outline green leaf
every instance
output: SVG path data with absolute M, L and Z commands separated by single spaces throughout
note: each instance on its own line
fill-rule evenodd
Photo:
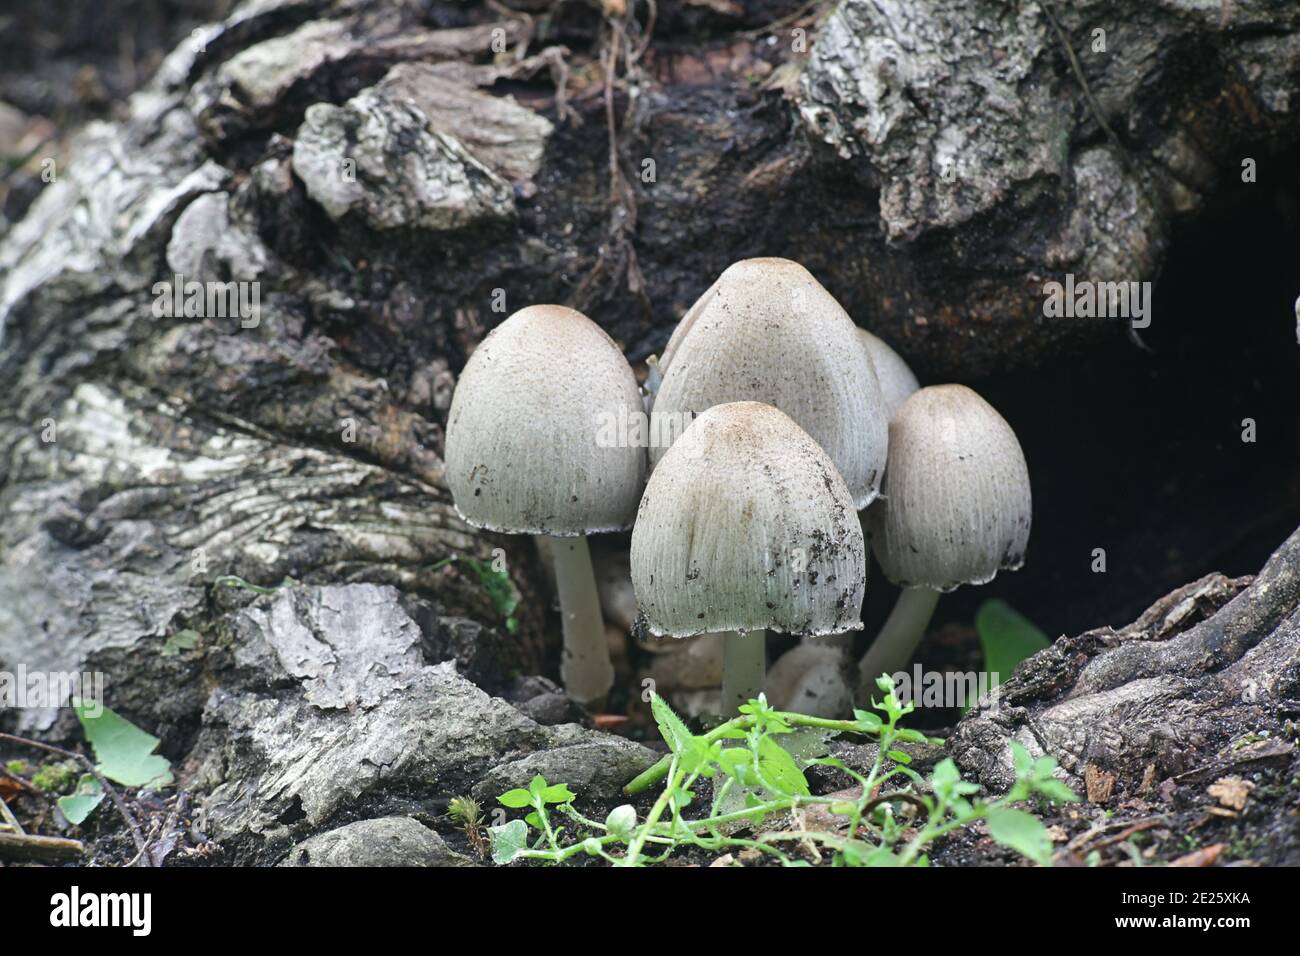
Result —
M 960 773 L 954 761 L 950 758 L 945 758 L 935 765 L 931 774 L 931 780 L 935 789 L 950 786 L 960 780 Z
M 853 712 L 854 718 L 861 731 L 865 733 L 871 733 L 878 732 L 883 724 L 883 722 L 879 716 L 866 710 L 856 709 Z
M 1051 801 L 1065 803 L 1079 802 L 1080 798 L 1072 789 L 1062 782 L 1054 780 L 1044 780 L 1036 782 L 1035 787 L 1037 792 Z
M 526 807 L 532 805 L 532 795 L 528 790 L 522 789 L 513 789 L 504 793 L 497 797 L 497 801 L 506 807 L 514 809 Z
M 528 827 L 524 820 L 514 819 L 505 824 L 487 828 L 491 845 L 493 862 L 502 865 L 510 863 L 523 851 L 527 849 Z
M 525 816 L 524 821 L 530 826 L 538 830 L 545 830 L 545 824 L 539 812 L 533 811 Z
M 1009 738 L 1007 742 L 1013 758 L 1013 765 L 1017 776 L 1026 776 L 1030 774 L 1033 768 L 1033 759 L 1025 746 L 1017 740 Z
M 1046 635 L 1029 620 L 999 598 L 984 601 L 976 613 L 975 625 L 983 651 L 985 672 L 999 675 L 999 681 L 1008 678 L 1017 664 L 1051 644 Z
M 577 798 L 569 789 L 565 783 L 545 787 L 539 795 L 545 804 L 559 804 L 571 802 Z
M 873 845 L 859 840 L 846 841 L 839 849 L 847 866 L 856 867 L 892 867 L 902 865 L 897 856 L 886 847 Z
M 788 753 L 770 737 L 762 737 L 758 747 L 759 767 L 764 778 L 786 795 L 810 796 L 809 785 L 803 773 Z
M 59 798 L 56 803 L 66 819 L 74 825 L 79 825 L 85 821 L 93 810 L 104 800 L 105 794 L 96 778 L 90 774 L 83 774 L 73 794 Z
M 200 636 L 194 629 L 186 629 L 177 632 L 166 640 L 160 652 L 161 657 L 174 657 L 179 655 L 182 651 L 194 649 L 198 644 Z
M 888 758 L 899 764 L 908 765 L 912 762 L 911 756 L 903 751 L 895 750 L 890 750 L 885 753 Z
M 494 608 L 504 620 L 508 631 L 513 634 L 517 632 L 518 623 L 513 614 L 519 604 L 520 596 L 506 570 L 494 570 L 491 562 L 463 556 L 459 561 L 473 570 Z
M 652 693 L 651 700 L 651 708 L 661 735 L 666 743 L 674 753 L 681 754 L 689 748 L 691 742 L 695 739 L 686 726 L 661 696 Z
M 1044 866 L 1052 864 L 1052 841 L 1041 821 L 1026 811 L 995 806 L 989 810 L 986 822 L 990 835 L 1000 844 L 1014 850 L 1031 860 Z
M 73 700 L 73 707 L 97 758 L 99 771 L 106 777 L 124 786 L 155 789 L 171 785 L 173 781 L 170 762 L 154 752 L 161 741 L 137 727 L 106 707 L 89 707 L 83 700 Z
M 528 785 L 528 792 L 534 796 L 540 797 L 548 787 L 548 783 L 543 775 L 537 774 L 531 780 Z

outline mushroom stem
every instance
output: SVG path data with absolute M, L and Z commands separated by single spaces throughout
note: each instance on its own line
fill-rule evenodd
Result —
M 598 708 L 603 705 L 614 678 L 586 535 L 553 539 L 551 546 L 563 628 L 563 648 L 561 675 L 566 692 L 572 699 L 589 708 Z
M 724 643 L 724 664 L 721 703 L 724 718 L 736 716 L 739 707 L 764 691 L 766 671 L 765 647 L 766 632 L 761 630 L 749 632 L 727 631 L 720 633 Z
M 876 689 L 875 680 L 883 674 L 892 674 L 906 666 L 924 635 L 939 598 L 939 592 L 927 586 L 904 588 L 881 630 L 860 661 L 859 670 L 860 693 L 863 700 L 869 699 Z

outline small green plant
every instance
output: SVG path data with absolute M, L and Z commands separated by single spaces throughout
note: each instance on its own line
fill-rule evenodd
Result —
M 482 832 L 482 814 L 480 804 L 471 797 L 453 797 L 448 804 L 448 814 L 463 830 L 469 843 L 481 860 L 487 858 L 490 848 Z
M 514 613 L 521 599 L 508 573 L 503 569 L 494 568 L 493 562 L 462 555 L 453 555 L 434 564 L 431 569 L 436 570 L 449 564 L 456 564 L 466 566 L 474 573 L 496 611 L 502 618 L 508 632 L 515 635 L 518 631 L 519 623 Z
M 72 789 L 77 780 L 78 775 L 75 764 L 70 761 L 58 761 L 41 766 L 31 778 L 31 783 L 36 789 L 48 794 L 57 793 L 65 793 Z
M 192 629 L 183 629 L 166 639 L 160 652 L 161 657 L 176 657 L 185 651 L 197 648 L 200 638 L 198 632 Z
M 1020 743 L 1010 741 L 1017 779 L 1007 794 L 990 801 L 976 800 L 979 785 L 963 780 L 953 760 L 944 758 L 926 777 L 909 767 L 912 759 L 899 745 L 938 742 L 897 724 L 913 707 L 899 703 L 889 676 L 876 681 L 885 699 L 874 705 L 881 715 L 857 709 L 852 720 L 833 720 L 773 710 L 762 696 L 741 707 L 740 716 L 695 736 L 661 697 L 652 696 L 651 704 L 660 732 L 672 752 L 661 762 L 632 781 L 625 790 L 632 795 L 663 781 L 663 787 L 643 821 L 630 804 L 617 807 L 601 822 L 586 818 L 573 807 L 574 795 L 565 784 L 551 784 L 539 775 L 528 786 L 502 794 L 497 800 L 508 809 L 529 809 L 526 817 L 488 828 L 494 861 L 503 864 L 522 859 L 559 863 L 581 854 L 599 857 L 616 866 L 634 866 L 661 861 L 680 849 L 695 847 L 708 852 L 755 851 L 787 866 L 809 865 L 809 856 L 839 866 L 926 866 L 926 848 L 949 832 L 982 820 L 993 839 L 1043 866 L 1051 864 L 1052 842 L 1040 820 L 1014 805 L 1035 796 L 1048 801 L 1075 801 L 1075 793 L 1054 778 L 1055 760 L 1049 756 L 1034 760 Z M 842 732 L 876 736 L 877 756 L 865 775 L 824 754 L 826 739 Z M 837 768 L 856 782 L 855 797 L 812 795 L 803 769 L 815 765 Z M 809 830 L 793 824 L 802 809 L 818 806 L 843 822 L 832 830 Z M 713 781 L 713 795 L 697 816 L 687 816 L 699 797 L 694 788 L 702 778 Z
M 1050 646 L 1051 642 L 1043 632 L 1027 618 L 999 598 L 983 601 L 976 614 L 975 625 L 984 655 L 984 667 L 987 673 L 997 673 L 1003 681 L 1011 674 L 1017 664 L 1041 650 Z
M 97 759 L 96 771 L 107 779 L 125 786 L 146 789 L 157 789 L 172 785 L 173 779 L 170 761 L 154 752 L 160 741 L 105 706 L 91 707 L 79 700 L 73 700 L 73 707 Z M 77 782 L 75 792 L 58 800 L 57 804 L 70 823 L 79 824 L 85 821 L 104 799 L 105 793 L 98 779 L 93 774 L 83 774 Z

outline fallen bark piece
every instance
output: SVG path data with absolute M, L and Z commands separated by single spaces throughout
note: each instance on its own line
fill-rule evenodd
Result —
M 1206 867 L 1215 865 L 1219 857 L 1226 848 L 1228 844 L 1218 843 L 1186 854 L 1170 862 L 1169 865 L 1175 867 Z

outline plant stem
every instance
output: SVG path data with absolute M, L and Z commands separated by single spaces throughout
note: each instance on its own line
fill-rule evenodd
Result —
M 790 712 L 780 712 L 781 717 L 789 724 L 835 731 L 843 733 L 864 733 L 863 728 L 854 721 L 818 717 Z M 635 795 L 645 791 L 665 777 L 674 755 L 668 753 L 655 764 L 637 776 L 623 788 L 625 795 Z M 749 715 L 742 715 L 718 725 L 703 736 L 705 743 L 713 743 L 732 730 L 749 728 L 755 719 Z
M 566 691 L 571 698 L 590 709 L 599 709 L 604 703 L 614 678 L 587 540 L 585 536 L 550 539 L 562 620 L 564 644 L 561 667 L 562 678 Z
M 726 631 L 721 633 L 724 643 L 724 664 L 721 703 L 723 715 L 729 717 L 737 713 L 739 706 L 762 693 L 765 684 L 766 668 L 765 644 L 766 631 L 760 630 L 755 632 Z
M 620 866 L 635 866 L 641 850 L 654 827 L 663 813 L 677 788 L 677 779 L 680 772 L 675 754 L 670 762 L 669 775 L 669 782 L 652 807 L 645 823 L 637 832 Z
M 880 632 L 861 660 L 859 667 L 860 698 L 867 701 L 876 690 L 875 680 L 883 674 L 892 674 L 906 666 L 925 633 L 939 597 L 939 591 L 926 587 L 916 587 L 903 590 Z

